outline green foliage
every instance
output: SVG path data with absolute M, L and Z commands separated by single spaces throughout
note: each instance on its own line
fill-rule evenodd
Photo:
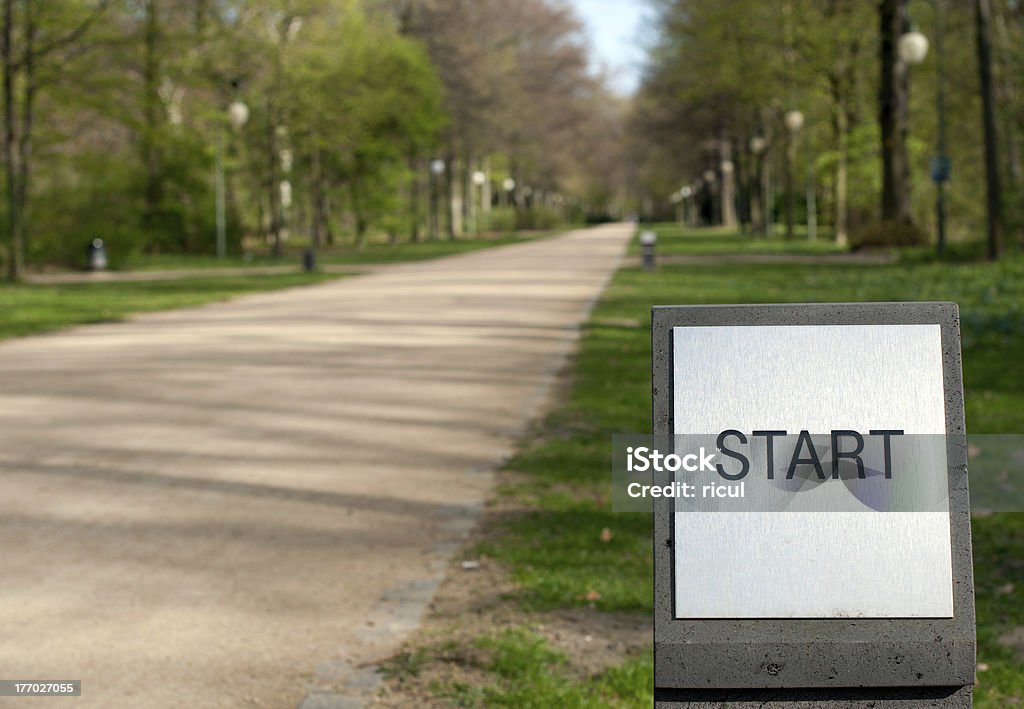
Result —
M 918 246 L 928 243 L 930 237 L 920 226 L 914 223 L 898 221 L 883 221 L 861 228 L 852 234 L 850 240 L 851 247 L 855 250 L 865 248 L 888 247 L 907 247 Z
M 485 231 L 504 232 L 515 231 L 517 223 L 517 217 L 516 210 L 511 207 L 492 208 L 489 212 L 481 215 L 481 229 Z
M 738 174 L 750 175 L 757 166 L 748 144 L 756 136 L 768 139 L 764 158 L 778 211 L 784 210 L 787 169 L 791 169 L 801 206 L 808 162 L 814 160 L 820 224 L 834 225 L 842 186 L 841 167 L 846 156 L 846 201 L 849 232 L 853 233 L 880 218 L 882 142 L 878 125 L 880 58 L 878 3 L 850 1 L 788 0 L 774 4 L 749 0 L 657 0 L 654 4 L 656 37 L 648 53 L 647 72 L 632 111 L 631 124 L 639 193 L 656 213 L 672 214 L 671 195 L 725 158 L 716 152 L 715 141 L 728 141 Z M 938 85 L 937 8 L 944 12 L 946 154 L 952 158 L 953 174 L 946 191 L 949 240 L 978 240 L 985 226 L 985 182 L 973 3 L 940 3 L 909 1 L 910 20 L 933 42 L 926 60 L 909 71 L 908 155 L 910 164 L 912 216 L 930 235 L 935 233 L 935 186 L 930 182 L 929 161 L 938 150 L 939 121 L 936 108 Z M 1004 207 L 1008 241 L 1020 241 L 1024 182 L 1024 124 L 1019 119 L 1024 87 L 1024 16 L 1017 1 L 993 0 L 997 106 Z M 806 116 L 796 151 L 788 155 L 784 114 L 794 108 Z
M 374 224 L 394 233 L 402 228 L 402 220 L 387 216 L 400 212 L 400 189 L 410 178 L 405 162 L 409 154 L 434 143 L 444 122 L 440 85 L 435 71 L 423 48 L 415 41 L 399 36 L 390 24 L 365 14 L 357 3 L 348 3 L 344 10 L 326 14 L 284 59 L 283 72 L 291 135 L 312 180 L 322 179 L 321 188 L 344 187 L 360 238 Z
M 518 230 L 539 230 L 555 228 L 563 223 L 563 218 L 561 212 L 554 208 L 537 206 L 518 210 L 516 214 L 515 228 Z
M 103 239 L 107 248 L 110 267 L 117 268 L 141 250 L 146 242 L 139 223 L 140 210 L 138 188 L 140 173 L 135 164 L 122 162 L 101 154 L 88 153 L 60 162 L 61 168 L 40 188 L 37 200 L 38 206 L 31 211 L 32 235 L 28 243 L 29 262 L 58 264 L 70 268 L 82 268 L 87 265 L 88 245 L 96 238 Z M 60 205 L 60 209 L 44 209 L 40 205 Z

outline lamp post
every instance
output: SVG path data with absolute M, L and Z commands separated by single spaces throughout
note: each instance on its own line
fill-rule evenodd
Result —
M 790 110 L 785 114 L 783 119 L 788 138 L 786 156 L 786 190 L 787 194 L 786 213 L 786 238 L 792 238 L 794 234 L 795 204 L 795 197 L 793 181 L 793 167 L 796 160 L 796 145 L 797 137 L 804 124 L 804 116 L 799 110 Z
M 479 192 L 479 195 L 474 194 L 471 203 L 475 206 L 473 207 L 474 223 L 474 231 L 479 237 L 480 231 L 480 215 L 484 210 L 484 199 L 483 188 L 487 181 L 487 175 L 482 171 L 477 170 L 472 174 L 472 181 L 474 185 Z
M 683 225 L 684 223 L 684 198 L 681 191 L 675 191 L 669 198 L 670 203 L 675 206 L 675 215 L 676 221 Z
M 512 193 L 516 187 L 516 181 L 510 177 L 504 180 L 502 184 L 505 202 L 505 207 L 512 203 Z
M 707 188 L 710 205 L 710 225 L 714 226 L 721 223 L 718 197 L 717 174 L 713 169 L 707 169 L 702 174 L 703 181 Z
M 226 184 L 224 159 L 225 145 L 224 130 L 219 130 L 216 155 L 215 198 L 216 250 L 217 259 L 223 259 L 226 255 Z M 229 121 L 233 129 L 238 130 L 247 122 L 250 114 L 248 106 L 237 99 L 229 105 L 228 112 Z
M 435 159 L 430 162 L 429 168 L 430 178 L 430 228 L 429 238 L 433 240 L 438 238 L 439 224 L 439 206 L 438 183 L 439 178 L 444 174 L 446 168 L 444 160 L 439 159 Z
M 752 181 L 753 185 L 751 190 L 754 227 L 755 231 L 767 236 L 769 221 L 767 191 L 764 182 L 764 155 L 767 150 L 768 144 L 767 140 L 761 136 L 754 136 L 749 143 L 749 148 L 755 159 L 755 169 Z
M 692 223 L 693 217 L 692 200 L 694 196 L 694 191 L 690 185 L 683 185 L 680 190 L 679 193 L 682 199 L 683 216 L 682 219 L 682 227 Z
M 944 46 L 945 24 L 945 0 L 935 0 L 935 37 L 937 64 L 937 84 L 936 99 L 937 121 L 937 153 L 931 163 L 931 177 L 936 186 L 936 204 L 937 252 L 940 257 L 944 254 L 946 243 L 946 223 L 945 184 L 950 176 L 951 162 L 946 150 L 945 81 L 945 57 Z
M 899 36 L 897 43 L 897 57 L 900 63 L 907 67 L 907 74 L 909 78 L 909 67 L 921 64 L 925 59 L 928 53 L 929 45 L 928 39 L 920 32 L 911 27 Z M 902 108 L 905 114 L 902 118 L 904 129 L 903 150 L 906 150 L 905 134 L 908 132 L 906 127 L 909 122 L 909 81 Z M 909 213 L 909 192 L 910 188 L 909 163 L 905 157 L 906 167 L 905 184 L 903 188 L 907 193 L 906 197 L 907 205 L 905 209 Z M 944 127 L 939 125 L 939 144 L 944 146 Z M 936 210 L 942 211 L 940 231 L 944 232 L 944 204 Z M 940 75 L 939 80 L 940 84 L 938 101 L 939 105 L 944 104 L 941 86 L 942 79 Z M 944 107 L 939 109 L 941 124 Z M 944 147 L 939 147 L 940 156 L 944 153 Z M 944 242 L 944 234 L 938 238 L 940 242 Z M 937 199 L 944 202 L 944 194 Z M 938 247 L 941 254 L 944 245 Z M 939 188 L 941 194 L 942 190 L 941 184 Z

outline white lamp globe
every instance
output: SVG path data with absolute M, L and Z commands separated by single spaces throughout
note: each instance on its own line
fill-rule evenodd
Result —
M 923 62 L 927 55 L 929 48 L 929 43 L 927 38 L 920 32 L 915 30 L 906 33 L 901 36 L 898 41 L 898 54 L 901 61 L 909 65 L 917 65 Z
M 249 119 L 250 111 L 248 107 L 244 102 L 238 101 L 233 101 L 229 107 L 229 119 L 233 127 L 237 129 L 245 125 Z
M 784 117 L 784 124 L 789 131 L 794 133 L 800 131 L 804 124 L 804 116 L 799 110 L 791 110 L 786 113 Z

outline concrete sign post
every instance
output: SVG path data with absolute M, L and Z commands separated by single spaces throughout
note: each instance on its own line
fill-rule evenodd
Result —
M 959 328 L 956 305 L 943 303 L 658 307 L 652 312 L 654 436 L 679 446 L 691 436 L 709 437 L 718 473 L 676 474 L 670 481 L 715 500 L 654 499 L 655 707 L 970 707 L 975 668 L 975 621 Z

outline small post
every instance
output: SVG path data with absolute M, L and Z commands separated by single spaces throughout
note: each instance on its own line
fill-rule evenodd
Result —
M 642 248 L 642 257 L 644 269 L 648 271 L 654 271 L 656 267 L 656 246 L 657 238 L 654 231 L 646 230 L 640 233 L 640 241 Z
M 105 246 L 103 240 L 99 238 L 95 238 L 90 244 L 89 249 L 89 266 L 90 270 L 96 272 L 105 271 L 108 266 L 108 260 Z

